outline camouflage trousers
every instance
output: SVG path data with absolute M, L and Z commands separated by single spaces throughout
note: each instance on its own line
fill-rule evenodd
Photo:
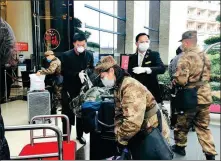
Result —
M 59 100 L 61 100 L 61 97 L 62 85 L 54 85 L 54 99 Z
M 201 145 L 204 153 L 210 155 L 217 155 L 215 148 L 213 137 L 209 128 L 208 128 L 210 121 L 210 115 L 209 106 L 199 106 L 193 111 L 188 111 L 182 114 L 178 114 L 177 118 L 177 122 L 175 126 L 174 133 L 174 137 L 176 145 L 183 147 L 185 147 L 187 144 L 187 135 L 192 124 L 194 124 L 199 142 Z

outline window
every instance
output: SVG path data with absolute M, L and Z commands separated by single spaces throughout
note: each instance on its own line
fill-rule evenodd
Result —
M 199 11 L 198 10 L 197 15 L 200 16 L 201 12 Z
M 96 65 L 99 60 L 100 46 L 99 41 L 100 43 L 99 38 L 99 31 L 90 29 L 86 29 L 86 31 L 90 33 L 90 35 L 88 39 L 87 40 L 87 49 L 93 53 L 94 61 L 94 66 Z
M 198 25 L 197 28 L 200 29 L 202 28 L 202 25 Z
M 100 54 L 114 54 L 113 49 L 113 34 L 104 32 L 100 32 Z
M 79 28 L 85 31 L 89 34 L 88 41 L 88 49 L 92 51 L 94 55 L 99 54 L 115 54 L 120 53 L 124 54 L 125 48 L 125 44 L 124 46 L 125 41 L 126 15 L 126 1 L 74 1 L 74 16 L 81 20 L 82 24 L 86 23 L 85 27 Z
M 100 15 L 100 27 L 101 29 L 105 29 L 113 32 L 114 28 L 113 30 L 114 27 L 113 22 L 114 24 L 113 20 L 114 21 L 113 17 L 107 16 L 109 15 L 101 14 Z
M 99 12 L 93 11 L 95 10 L 85 9 L 85 8 L 84 6 L 85 12 L 84 17 L 84 21 L 87 25 L 95 27 L 99 27 Z
M 107 12 L 111 14 L 114 14 L 114 1 L 100 1 L 100 10 Z

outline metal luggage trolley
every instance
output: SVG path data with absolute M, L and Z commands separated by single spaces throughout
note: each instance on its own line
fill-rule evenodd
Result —
M 33 125 L 29 125 L 11 126 L 7 126 L 5 127 L 5 131 L 18 131 L 37 130 L 41 129 L 45 130 L 48 129 L 52 130 L 56 133 L 57 141 L 56 143 L 57 147 L 57 152 L 49 153 L 38 154 L 34 154 L 20 155 L 15 157 L 11 157 L 12 160 L 16 160 L 33 159 L 41 159 L 45 158 L 45 159 L 54 157 L 58 157 L 59 160 L 63 160 L 63 151 L 62 138 L 62 134 L 61 130 L 57 127 L 53 125 L 40 124 L 37 124 Z
M 46 125 L 50 127 L 50 126 L 57 127 L 55 128 L 59 129 L 59 135 L 60 139 L 58 141 L 60 145 L 61 143 L 61 152 L 58 154 L 61 154 L 62 158 L 60 157 L 54 156 L 44 157 L 40 157 L 43 158 L 45 160 L 75 160 L 76 152 L 76 142 L 70 140 L 70 131 L 69 120 L 67 116 L 65 115 L 40 115 L 32 118 L 30 124 L 31 122 L 31 126 L 36 120 L 42 119 L 42 123 L 43 121 L 45 123 L 48 119 L 53 118 L 55 119 L 55 125 L 57 126 L 51 125 Z M 35 138 L 36 139 L 51 138 L 57 137 L 54 135 L 46 135 L 46 128 L 43 128 L 43 135 L 41 136 L 34 136 L 33 130 L 30 131 L 30 144 L 26 145 L 22 150 L 19 155 L 20 157 L 24 157 L 28 155 L 36 155 L 41 156 L 41 155 L 45 156 L 46 154 L 55 153 L 58 151 L 59 151 L 57 144 L 59 144 L 55 141 L 47 142 L 34 143 Z M 58 118 L 65 119 L 63 120 L 67 121 L 67 134 L 62 134 L 62 133 L 58 127 Z M 63 141 L 63 137 L 67 137 L 67 141 Z M 39 124 L 35 124 L 32 126 L 39 126 Z

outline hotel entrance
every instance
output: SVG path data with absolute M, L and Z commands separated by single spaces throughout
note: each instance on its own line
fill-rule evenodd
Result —
M 32 0 L 31 3 L 32 20 L 33 40 L 33 58 L 35 63 L 36 69 L 40 69 L 43 63 L 43 56 L 45 51 L 50 50 L 55 52 L 56 56 L 60 57 L 63 52 L 68 50 L 72 48 L 73 22 L 73 0 Z

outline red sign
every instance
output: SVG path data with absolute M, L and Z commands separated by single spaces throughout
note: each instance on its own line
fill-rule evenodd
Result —
M 58 31 L 54 29 L 50 29 L 46 31 L 44 37 L 45 45 L 48 49 L 52 50 L 56 49 L 60 44 L 60 40 L 61 41 L 60 35 Z
M 129 56 L 127 55 L 122 55 L 121 58 L 121 68 L 126 69 L 124 70 L 128 70 L 129 58 Z
M 28 51 L 28 43 L 22 42 L 16 42 L 16 50 L 19 51 Z

